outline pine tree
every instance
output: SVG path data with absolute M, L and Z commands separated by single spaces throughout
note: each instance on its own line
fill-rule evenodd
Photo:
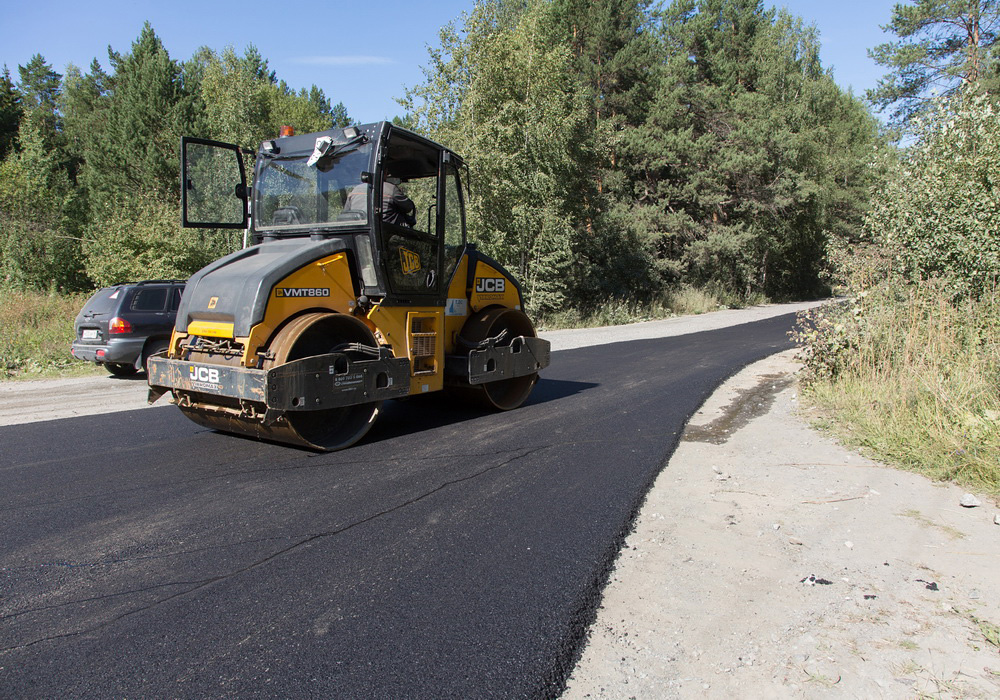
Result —
M 67 151 L 71 159 L 71 172 L 74 178 L 79 180 L 79 170 L 83 167 L 90 153 L 103 147 L 103 103 L 108 97 L 110 79 L 95 59 L 91 64 L 89 73 L 83 75 L 79 68 L 71 64 L 67 67 L 59 103 L 59 109 L 62 119 Z
M 890 116 L 894 124 L 904 125 L 925 108 L 932 97 L 955 95 L 965 84 L 976 84 L 995 72 L 996 55 L 990 55 L 1000 33 L 1000 2 L 996 0 L 911 0 L 894 5 L 890 22 L 881 28 L 898 36 L 900 40 L 881 44 L 869 50 L 869 56 L 890 71 L 866 96 L 881 112 L 891 108 Z
M 630 134 L 644 122 L 652 97 L 652 77 L 662 56 L 662 48 L 655 31 L 655 19 L 646 0 L 600 0 L 592 3 L 579 0 L 555 0 L 553 11 L 563 24 L 564 40 L 570 48 L 572 70 L 583 91 L 589 98 L 589 127 L 592 135 L 578 155 L 578 167 L 588 174 L 580 193 L 584 231 L 574 252 L 585 271 L 573 296 L 584 305 L 599 303 L 609 297 L 646 296 L 657 287 L 651 267 L 651 257 L 636 234 L 636 228 L 628 213 L 633 197 L 632 182 L 622 175 L 627 169 L 625 144 Z
M 18 135 L 19 150 L 9 154 L 0 165 L 0 284 L 45 290 L 56 289 L 71 291 L 82 289 L 88 285 L 81 252 L 81 232 L 85 217 L 82 201 L 65 168 L 63 154 L 50 146 L 52 137 L 46 107 L 37 106 L 25 114 L 21 122 Z
M 627 162 L 634 165 L 628 179 L 636 184 L 636 204 L 632 212 L 644 239 L 655 249 L 663 276 L 705 285 L 740 298 L 816 292 L 823 271 L 824 247 L 840 219 L 848 217 L 856 227 L 864 208 L 857 196 L 866 186 L 864 149 L 874 142 L 875 124 L 857 101 L 841 92 L 820 65 L 816 33 L 784 13 L 767 12 L 757 0 L 677 0 L 663 15 L 668 58 L 657 76 L 655 98 L 646 123 L 626 138 Z M 846 143 L 857 143 L 844 154 L 831 151 L 834 144 L 842 149 Z
M 167 269 L 172 263 L 161 256 L 191 263 L 187 273 L 195 271 L 200 263 L 217 256 L 226 245 L 226 240 L 200 233 L 189 235 L 179 227 L 179 136 L 195 132 L 201 120 L 199 97 L 192 90 L 192 82 L 197 83 L 197 74 L 186 72 L 172 59 L 148 22 L 127 54 L 108 49 L 112 72 L 106 79 L 93 65 L 90 77 L 79 82 L 73 96 L 79 111 L 75 116 L 73 135 L 84 133 L 82 152 L 84 161 L 80 179 L 87 191 L 90 217 L 84 232 L 87 270 L 98 281 L 134 279 L 136 261 L 142 261 L 147 276 L 151 271 Z
M 333 127 L 345 127 L 350 125 L 352 121 L 343 102 L 339 102 L 331 107 L 330 112 L 330 116 Z
M 179 65 L 173 61 L 150 25 L 146 24 L 128 54 L 121 54 L 109 48 L 109 58 L 113 71 L 106 94 L 98 100 L 99 106 L 92 115 L 100 127 L 86 153 L 86 183 L 94 205 L 99 209 L 114 207 L 117 200 L 145 192 L 176 200 L 178 196 L 179 168 L 178 149 L 179 137 L 187 131 L 194 118 L 192 106 L 193 96 L 185 90 Z
M 19 66 L 20 79 L 18 87 L 26 108 L 32 110 L 42 108 L 49 112 L 54 112 L 60 90 L 61 75 L 53 70 L 51 65 L 47 63 L 42 55 L 36 53 L 25 66 Z
M 23 112 L 21 95 L 11 79 L 9 70 L 5 65 L 0 82 L 0 160 L 6 157 L 16 143 L 17 132 Z
M 53 70 L 51 65 L 47 63 L 42 55 L 36 53 L 26 65 L 18 67 L 20 79 L 17 85 L 26 115 L 31 113 L 39 129 L 38 134 L 43 140 L 46 148 L 53 149 L 62 148 L 61 122 L 58 114 L 57 105 L 61 90 L 62 76 Z
M 20 79 L 16 93 L 20 98 L 15 104 L 20 116 L 16 136 L 17 148 L 9 150 L 0 166 L 0 278 L 4 284 L 28 288 L 75 290 L 87 284 L 80 252 L 81 229 L 85 222 L 84 200 L 74 185 L 71 174 L 71 160 L 64 147 L 65 139 L 57 106 L 62 92 L 61 76 L 37 53 L 25 66 L 19 66 Z

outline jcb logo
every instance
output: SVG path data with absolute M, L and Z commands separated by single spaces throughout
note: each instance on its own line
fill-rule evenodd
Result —
M 477 278 L 475 290 L 480 293 L 504 293 L 506 280 L 502 278 Z
M 401 247 L 399 250 L 402 274 L 408 274 L 419 271 L 421 268 L 421 263 L 419 255 L 417 253 Z
M 190 366 L 189 376 L 192 381 L 205 382 L 216 384 L 220 382 L 220 377 L 219 370 L 215 368 Z

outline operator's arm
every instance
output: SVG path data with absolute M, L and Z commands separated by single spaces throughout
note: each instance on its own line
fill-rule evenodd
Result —
M 416 222 L 414 203 L 403 192 L 399 187 L 386 181 L 383 187 L 383 216 L 385 220 L 391 223 L 413 227 Z

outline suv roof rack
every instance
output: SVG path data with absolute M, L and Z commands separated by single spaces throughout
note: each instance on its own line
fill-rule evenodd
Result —
M 188 280 L 170 279 L 159 279 L 155 280 L 146 280 L 135 283 L 138 286 L 149 284 L 186 284 Z

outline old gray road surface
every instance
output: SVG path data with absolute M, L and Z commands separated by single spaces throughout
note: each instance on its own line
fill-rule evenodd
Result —
M 564 685 L 616 554 L 644 495 L 672 452 L 687 418 L 723 379 L 748 363 L 787 347 L 792 315 L 678 337 L 558 351 L 527 406 L 507 414 L 485 414 L 454 407 L 438 398 L 393 403 L 363 443 L 344 452 L 320 455 L 203 430 L 169 407 L 0 427 L 0 695 L 7 697 L 223 697 L 524 697 L 557 695 Z

